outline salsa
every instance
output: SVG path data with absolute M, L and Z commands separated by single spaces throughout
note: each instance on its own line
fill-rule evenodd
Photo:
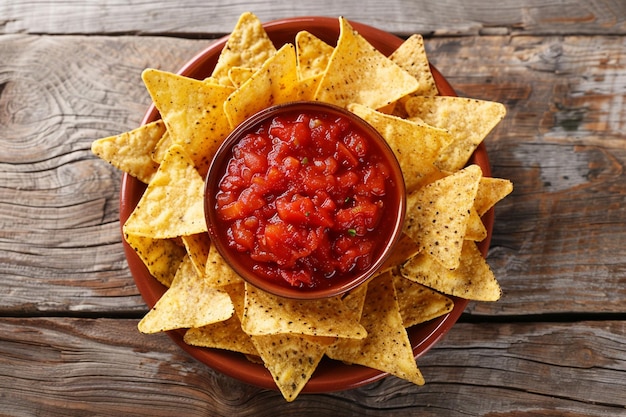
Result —
M 390 168 L 381 153 L 368 136 L 346 116 L 322 112 L 295 112 L 281 113 L 257 125 L 249 131 L 233 146 L 231 156 L 219 183 L 215 203 L 216 212 L 229 247 L 249 257 L 254 272 L 265 279 L 277 281 L 289 286 L 311 288 L 330 285 L 331 281 L 343 276 L 356 274 L 370 267 L 385 243 L 381 235 L 386 223 L 385 211 L 395 187 L 391 178 Z

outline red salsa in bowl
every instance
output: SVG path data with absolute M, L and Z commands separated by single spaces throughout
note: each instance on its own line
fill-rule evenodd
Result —
M 252 116 L 233 131 L 217 152 L 207 176 L 205 194 L 205 209 L 209 231 L 216 248 L 239 275 L 252 284 L 274 294 L 295 298 L 315 298 L 340 294 L 367 280 L 382 264 L 401 233 L 405 207 L 404 182 L 398 163 L 388 145 L 374 128 L 347 110 L 318 102 L 297 102 L 272 107 Z

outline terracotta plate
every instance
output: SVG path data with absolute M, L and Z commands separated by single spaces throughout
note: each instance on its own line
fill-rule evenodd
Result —
M 250 362 L 243 355 L 227 351 L 189 346 L 183 342 L 184 331 L 172 331 L 167 334 L 190 355 L 215 370 L 247 383 L 270 389 L 276 389 L 273 379 L 263 365 Z M 302 392 L 309 393 L 330 392 L 355 388 L 378 380 L 388 375 L 377 370 L 355 365 L 348 365 L 325 358 Z M 331 45 L 336 44 L 339 33 L 338 19 L 323 17 L 299 17 L 274 21 L 265 24 L 266 31 L 277 47 L 289 42 L 293 43 L 297 32 L 307 30 Z M 426 323 L 414 326 L 408 330 L 416 359 L 422 355 L 450 330 L 467 306 L 468 300 L 454 298 L 455 305 L 453 311 L 446 315 Z M 138 288 L 148 306 L 152 307 L 167 289 L 151 276 L 141 261 L 130 247 L 124 241 L 124 247 L 130 270 Z M 213 43 L 194 57 L 180 70 L 179 74 L 194 78 L 200 79 L 210 76 L 226 40 L 225 37 Z M 139 200 L 145 188 L 144 184 L 126 174 L 122 178 L 120 198 L 120 223 L 124 224 Z M 354 28 L 382 53 L 389 55 L 402 43 L 402 39 L 381 30 L 355 22 L 350 22 Z M 491 175 L 489 162 L 484 145 L 481 145 L 474 154 L 472 162 L 480 165 L 486 177 Z M 453 89 L 443 76 L 435 68 L 431 66 L 435 81 L 441 95 L 456 95 Z M 478 246 L 485 257 L 489 246 L 493 225 L 493 209 L 483 217 L 489 236 Z M 143 124 L 156 120 L 161 117 L 152 105 L 144 117 Z

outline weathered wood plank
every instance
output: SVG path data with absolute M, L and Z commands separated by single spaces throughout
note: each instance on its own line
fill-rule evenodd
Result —
M 286 404 L 279 393 L 246 385 L 213 371 L 186 355 L 164 335 L 139 335 L 136 329 L 137 320 L 85 319 L 0 319 L 0 393 L 0 408 L 5 415 L 20 416 L 33 415 L 60 416 L 107 415 L 164 416 L 184 414 L 191 416 L 241 415 L 270 416 L 278 413 L 289 416 L 350 415 L 420 416 L 515 415 L 522 413 L 576 416 L 620 416 L 625 412 L 626 366 L 626 322 L 589 322 L 562 324 L 457 324 L 445 339 L 418 361 L 427 381 L 422 388 L 392 377 L 362 388 L 324 395 L 302 395 L 295 402 Z
M 583 0 L 568 0 L 557 2 L 546 2 L 534 0 L 500 0 L 496 8 L 490 0 L 471 1 L 451 0 L 432 2 L 425 0 L 414 1 L 410 0 L 319 2 L 300 0 L 288 2 L 250 1 L 243 3 L 220 0 L 200 3 L 191 0 L 139 2 L 107 2 L 38 0 L 26 2 L 4 2 L 0 4 L 0 33 L 67 34 L 118 34 L 122 33 L 179 35 L 184 36 L 210 36 L 230 32 L 241 12 L 252 11 L 265 21 L 288 17 L 313 15 L 342 16 L 400 34 L 418 33 L 440 35 L 464 35 L 517 33 L 526 34 L 626 34 L 626 4 L 619 0 L 607 0 L 590 2 Z
M 473 304 L 468 311 L 477 314 L 621 313 L 626 295 L 626 183 L 623 168 L 626 157 L 626 108 L 623 101 L 626 79 L 621 57 L 626 42 L 624 37 L 529 37 L 493 36 L 428 39 L 427 46 L 431 59 L 457 89 L 459 94 L 504 102 L 510 114 L 487 141 L 495 175 L 512 179 L 517 190 L 498 206 L 494 238 L 489 259 L 506 293 L 500 302 Z M 0 41 L 0 85 L 0 237 L 0 276 L 4 276 L 0 312 L 30 314 L 39 311 L 142 312 L 145 308 L 127 271 L 119 237 L 118 211 L 119 173 L 89 153 L 91 140 L 137 127 L 150 100 L 140 81 L 140 72 L 148 66 L 174 71 L 211 41 L 155 37 L 109 37 L 4 35 Z

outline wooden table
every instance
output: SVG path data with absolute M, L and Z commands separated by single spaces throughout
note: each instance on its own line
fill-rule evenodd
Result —
M 425 416 L 509 415 L 626 416 L 626 4 L 622 0 L 541 2 L 529 0 L 426 1 L 278 2 L 257 1 L 232 5 L 225 1 L 134 2 L 40 1 L 6 2 L 0 5 L 0 414 L 15 416 L 86 416 L 346 415 Z M 431 60 L 461 95 L 503 102 L 509 114 L 486 141 L 494 176 L 512 179 L 516 191 L 498 206 L 489 261 L 505 292 L 496 303 L 471 303 L 454 329 L 419 361 L 427 383 L 422 388 L 392 377 L 355 390 L 321 395 L 304 395 L 287 404 L 278 392 L 252 387 L 213 371 L 185 354 L 165 335 L 140 335 L 135 326 L 147 309 L 129 273 L 121 244 L 118 201 L 121 174 L 89 153 L 92 140 L 136 128 L 150 101 L 139 76 L 146 66 L 173 71 L 219 36 L 230 31 L 243 10 L 253 11 L 264 21 L 296 15 L 341 15 L 400 35 L 423 33 Z

